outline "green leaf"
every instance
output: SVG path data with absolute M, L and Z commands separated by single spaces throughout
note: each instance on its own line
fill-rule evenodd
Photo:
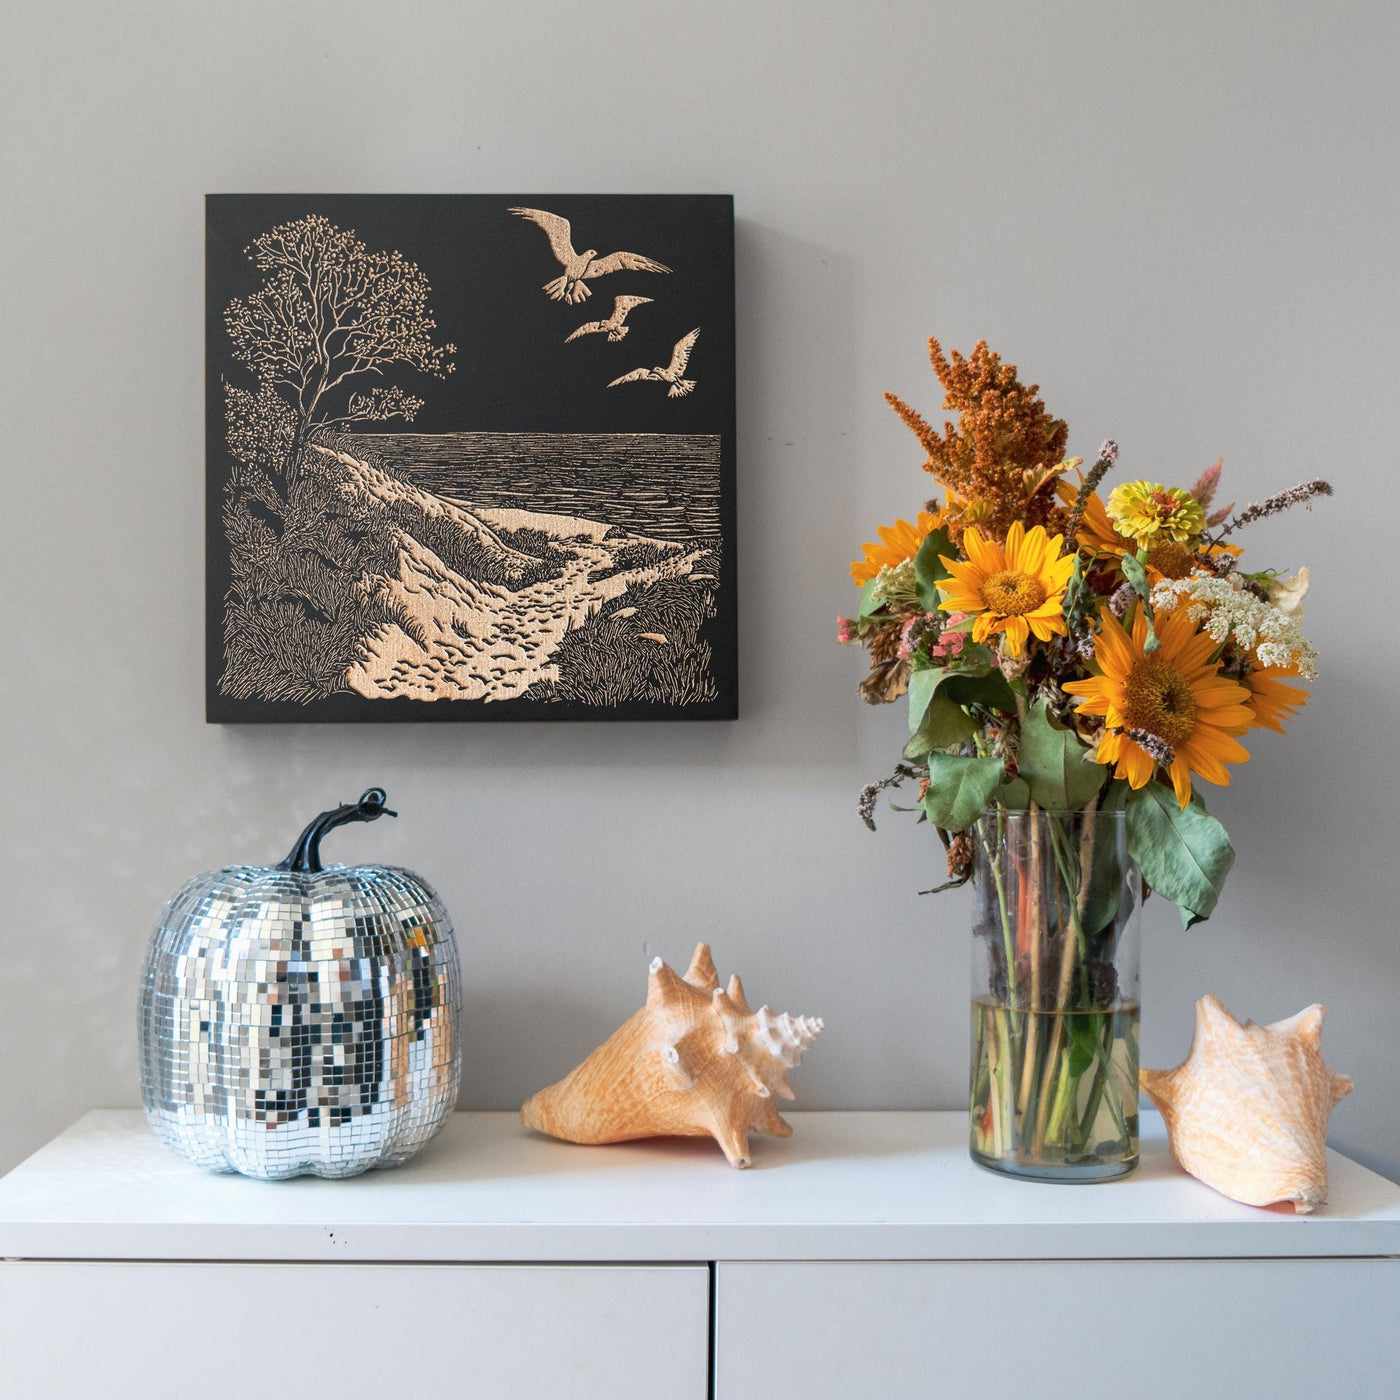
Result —
M 939 555 L 955 556 L 955 552 L 946 528 L 939 528 L 930 533 L 926 538 L 914 558 L 914 568 L 918 597 L 926 612 L 936 611 L 938 604 L 938 584 L 949 575 L 949 571 L 941 562 Z
M 1143 601 L 1143 607 L 1146 624 L 1146 635 L 1144 643 L 1144 651 L 1148 654 L 1155 652 L 1161 644 L 1155 629 L 1155 620 L 1150 602 L 1150 586 L 1144 563 L 1135 556 L 1128 554 L 1123 557 L 1122 564 L 1123 573 L 1135 592 Z
M 928 759 L 930 784 L 923 805 L 928 820 L 948 831 L 961 831 L 969 828 L 988 806 L 1006 774 L 1003 759 L 970 757 L 932 752 Z
M 1137 595 L 1144 600 L 1148 599 L 1150 592 L 1145 566 L 1135 555 L 1125 554 L 1122 559 L 1121 564 L 1125 578 L 1132 586 Z
M 973 674 L 983 674 L 992 667 L 994 656 L 992 649 L 983 644 L 968 641 L 962 647 L 958 655 L 959 666 L 962 671 Z M 969 630 L 976 619 L 969 619 L 965 629 L 961 623 L 949 630 Z
M 907 690 L 909 706 L 909 725 L 911 734 L 918 730 L 936 691 L 946 673 L 938 667 L 924 667 L 912 671 Z
M 921 742 L 922 754 L 906 753 L 910 757 L 920 757 L 934 748 L 946 748 L 971 736 L 977 727 L 961 708 L 976 705 L 1008 711 L 1015 710 L 1015 696 L 1001 672 L 989 669 L 984 672 L 924 667 L 912 672 L 908 689 L 910 730 Z
M 1092 600 L 1084 577 L 1082 556 L 1076 553 L 1072 572 L 1065 591 L 1062 607 L 1066 620 L 1072 624 L 1082 619 L 1085 608 Z
M 933 695 L 920 724 L 904 749 L 904 758 L 917 761 L 935 750 L 946 749 L 962 743 L 976 732 L 976 722 L 949 696 L 940 691 Z
M 1098 1016 L 1072 1015 L 1065 1017 L 1071 1045 L 1068 1069 L 1070 1077 L 1078 1078 L 1090 1067 L 1099 1051 L 1099 1038 L 1102 1028 L 1102 1018 Z
M 1060 812 L 1082 810 L 1103 786 L 1109 770 L 1095 761 L 1090 750 L 1073 731 L 1058 725 L 1051 717 L 1043 700 L 1032 708 L 1022 727 L 1018 761 L 1019 775 L 1028 783 L 1031 799 L 1047 811 Z
M 1118 857 L 1117 842 L 1109 838 L 1116 826 L 1110 822 L 1099 822 L 1092 860 L 1092 869 L 1082 922 L 1086 936 L 1092 938 L 1104 931 L 1119 917 L 1121 900 L 1126 898 L 1130 909 L 1133 897 L 1131 891 L 1124 888 L 1122 865 Z M 1099 816 L 1123 811 L 1131 789 L 1125 780 L 1115 779 L 1105 788 L 1099 803 Z
M 1209 814 L 1197 796 L 1182 810 L 1171 789 L 1154 780 L 1128 796 L 1126 804 L 1129 851 L 1151 888 L 1178 904 L 1184 929 L 1210 917 L 1234 860 L 1234 852 L 1224 827 Z
M 1019 778 L 1003 782 L 993 795 L 993 803 L 1010 811 L 1025 811 L 1029 810 L 1030 796 L 1028 786 L 1022 779 Z
M 1105 789 L 1099 805 L 1099 812 L 1104 813 L 1117 812 L 1125 809 L 1128 798 L 1131 792 L 1128 782 L 1124 779 L 1113 779 Z
M 1016 709 L 1015 693 L 1000 670 L 990 668 L 984 672 L 964 666 L 956 670 L 948 670 L 943 673 L 945 678 L 938 690 L 963 706 L 980 706 L 986 709 L 1014 713 Z
M 1118 856 L 1117 843 L 1110 837 L 1114 831 L 1114 822 L 1100 822 L 1093 850 L 1092 866 L 1082 919 L 1085 937 L 1093 938 L 1109 927 L 1119 916 L 1121 902 L 1126 899 L 1131 910 L 1132 892 L 1124 887 L 1124 871 Z
M 875 590 L 876 578 L 871 578 L 862 586 L 860 604 L 857 615 L 858 618 L 865 618 L 880 610 L 884 605 L 884 601 L 875 596 Z

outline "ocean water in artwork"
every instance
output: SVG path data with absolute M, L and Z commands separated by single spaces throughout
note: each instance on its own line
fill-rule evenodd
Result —
M 720 539 L 720 445 L 717 435 L 634 433 L 465 433 L 440 434 L 386 433 L 361 437 L 389 470 L 427 490 L 468 499 L 485 507 L 505 506 L 603 520 L 622 529 L 669 540 Z

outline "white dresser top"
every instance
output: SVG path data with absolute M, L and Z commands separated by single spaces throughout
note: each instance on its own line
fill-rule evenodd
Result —
M 958 1112 L 814 1112 L 793 1114 L 792 1139 L 754 1138 L 754 1168 L 736 1172 L 708 1138 L 581 1148 L 534 1135 L 508 1113 L 457 1113 L 434 1142 L 406 1166 L 338 1182 L 306 1178 L 270 1183 L 202 1172 L 173 1155 L 151 1135 L 139 1110 L 93 1111 L 0 1181 L 0 1258 L 343 1261 L 666 1261 L 760 1259 L 919 1259 L 1400 1256 L 1400 1188 L 1339 1154 L 1330 1153 L 1330 1202 L 1310 1216 L 1237 1205 L 1178 1171 L 1168 1154 L 1159 1117 L 1143 1114 L 1143 1166 L 1123 1182 L 1070 1187 L 1006 1179 L 974 1166 L 966 1154 L 966 1115 Z

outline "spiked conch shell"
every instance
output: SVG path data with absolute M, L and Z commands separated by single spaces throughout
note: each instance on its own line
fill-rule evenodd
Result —
M 1326 1132 L 1331 1108 L 1353 1089 L 1352 1079 L 1332 1072 L 1322 1060 L 1319 1045 L 1325 1007 L 1315 1004 L 1285 1020 L 1263 1026 L 1238 1022 L 1215 996 L 1208 995 L 1197 1001 L 1195 1035 L 1186 1061 L 1169 1071 L 1142 1070 L 1140 1085 L 1162 1112 L 1174 1157 L 1187 1172 L 1232 1199 L 1258 1207 L 1288 1200 L 1301 1215 L 1327 1200 Z
M 772 1095 L 794 1099 L 787 1075 L 825 1025 L 821 1019 L 774 1014 L 766 1005 L 752 1012 L 736 974 L 722 990 L 708 945 L 700 943 L 683 979 L 658 957 L 650 964 L 647 1003 L 564 1079 L 532 1096 L 521 1109 L 521 1120 L 529 1127 L 572 1142 L 600 1144 L 660 1135 L 714 1136 L 734 1168 L 751 1166 L 748 1137 L 751 1130 L 789 1137 L 793 1129 L 776 1111 Z

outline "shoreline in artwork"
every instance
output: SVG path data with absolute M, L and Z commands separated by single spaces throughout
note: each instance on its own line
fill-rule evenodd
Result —
M 719 538 L 722 532 L 720 509 L 720 440 L 718 435 L 641 433 L 562 433 L 474 431 L 447 433 L 362 433 L 348 436 L 351 451 L 358 443 L 389 471 L 435 494 L 463 497 L 482 507 L 520 507 L 605 521 L 624 529 L 665 539 Z
M 223 512 L 233 573 L 225 610 L 226 667 L 219 686 L 228 698 L 311 702 L 341 693 L 372 699 L 573 702 L 603 707 L 637 701 L 675 706 L 712 703 L 717 695 L 705 625 L 715 616 L 720 541 L 692 533 L 681 539 L 638 533 L 604 520 L 531 507 L 484 505 L 457 495 L 428 491 L 365 449 L 365 439 L 325 433 L 325 441 L 303 448 L 290 497 L 284 502 L 261 471 L 244 471 L 231 482 Z M 555 445 L 561 460 L 590 446 L 565 441 Z

